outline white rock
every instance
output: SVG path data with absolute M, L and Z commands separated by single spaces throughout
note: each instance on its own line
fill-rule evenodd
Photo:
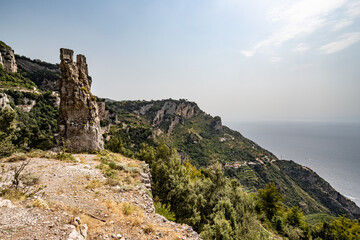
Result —
M 10 200 L 6 199 L 4 199 L 0 198 L 0 208 L 3 207 L 9 208 L 13 208 L 15 207 Z

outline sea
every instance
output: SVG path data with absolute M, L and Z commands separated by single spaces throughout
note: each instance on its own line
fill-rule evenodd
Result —
M 302 165 L 309 167 L 325 180 L 330 183 L 333 188 L 360 206 L 360 123 L 345 123 L 313 122 L 229 122 L 224 124 L 234 130 L 238 131 L 244 136 L 276 155 L 280 159 L 292 160 Z

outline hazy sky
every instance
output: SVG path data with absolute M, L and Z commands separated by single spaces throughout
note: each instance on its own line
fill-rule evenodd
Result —
M 75 54 L 82 53 L 87 57 L 89 72 L 93 79 L 92 91 L 96 95 L 118 100 L 182 98 L 197 102 L 201 108 L 212 115 L 220 115 L 225 122 L 243 120 L 305 120 L 328 121 L 360 121 L 360 0 L 247 0 L 170 0 L 156 1 L 146 0 L 80 1 L 0 0 L 0 39 L 13 47 L 15 53 L 55 63 L 59 62 L 59 47 L 73 48 Z

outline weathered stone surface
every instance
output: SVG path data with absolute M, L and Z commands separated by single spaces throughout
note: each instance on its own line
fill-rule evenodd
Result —
M 2 93 L 0 93 L 0 109 L 3 108 L 4 108 L 8 107 L 12 109 L 10 105 L 10 101 L 7 95 L 8 94 Z
M 103 140 L 101 132 L 99 115 L 98 112 L 98 106 L 96 102 L 96 98 L 90 92 L 91 83 L 88 79 L 88 69 L 85 56 L 81 55 L 77 55 L 77 61 L 73 63 L 73 51 L 69 49 L 60 49 L 60 57 L 61 61 L 60 65 L 61 73 L 61 77 L 59 81 L 60 104 L 58 124 L 59 132 L 59 139 L 61 142 L 66 144 L 67 149 L 76 152 L 80 152 L 95 151 L 103 149 Z
M 156 115 L 152 122 L 154 127 L 159 127 L 165 120 L 166 122 L 166 115 L 172 115 L 176 117 L 171 121 L 167 131 L 170 134 L 177 124 L 182 123 L 184 120 L 189 119 L 198 114 L 199 114 L 199 108 L 195 104 L 183 102 L 179 104 L 171 101 L 167 101 L 159 111 L 157 111 Z M 150 108 L 151 110 L 152 105 L 148 106 L 146 106 L 135 113 L 141 114 L 145 114 Z
M 215 120 L 211 123 L 211 127 L 215 130 L 218 131 L 222 131 L 223 128 L 221 118 L 219 116 L 215 116 L 214 119 Z
M 14 206 L 10 200 L 6 199 L 4 199 L 0 198 L 0 208 L 4 207 L 9 208 L 13 208 Z
M 60 68 L 58 65 L 52 64 L 47 63 L 47 65 L 44 65 L 41 61 L 33 60 L 27 58 L 23 56 L 16 56 L 16 61 L 18 68 L 27 72 L 38 76 L 36 82 L 35 82 L 39 89 L 43 90 L 44 91 L 55 91 L 57 92 L 59 88 L 58 85 L 58 79 L 60 78 Z
M 13 73 L 17 72 L 17 66 L 15 58 L 13 49 L 9 46 L 8 46 L 4 43 L 0 41 L 0 63 L 7 72 L 9 72 Z

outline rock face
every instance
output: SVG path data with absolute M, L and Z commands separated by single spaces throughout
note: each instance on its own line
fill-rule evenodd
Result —
M 42 91 L 58 91 L 58 80 L 60 77 L 60 70 L 59 65 L 55 64 L 46 63 L 39 60 L 32 60 L 23 56 L 15 56 L 18 68 L 28 73 L 28 75 Z
M 297 183 L 304 191 L 308 192 L 310 196 L 317 200 L 327 208 L 335 215 L 341 215 L 345 214 L 347 217 L 354 218 L 360 218 L 360 208 L 353 202 L 342 195 L 338 192 L 327 182 L 323 179 L 316 173 L 310 169 L 302 166 L 292 161 L 279 160 L 275 162 L 282 172 L 284 173 Z
M 60 57 L 61 61 L 60 65 L 61 73 L 61 77 L 59 81 L 60 104 L 58 124 L 59 134 L 59 140 L 61 144 L 65 144 L 66 148 L 74 152 L 84 152 L 95 151 L 103 149 L 103 140 L 101 132 L 100 121 L 98 113 L 98 106 L 96 102 L 96 98 L 90 92 L 91 83 L 88 79 L 88 70 L 85 56 L 81 55 L 77 55 L 76 62 L 73 62 L 73 51 L 69 49 L 62 49 L 60 51 Z
M 8 94 L 2 93 L 0 93 L 0 109 L 3 108 L 4 108 L 8 107 L 12 109 L 12 107 L 10 105 L 10 101 L 7 95 Z
M 11 47 L 0 41 L 0 63 L 7 72 L 13 73 L 17 72 L 17 66 L 14 54 L 14 52 Z
M 215 120 L 211 123 L 211 127 L 215 130 L 218 131 L 222 131 L 223 128 L 221 118 L 219 116 L 215 116 L 214 119 Z
M 178 104 L 174 102 L 170 101 L 166 101 L 168 102 L 165 102 L 161 109 L 157 112 L 152 124 L 154 126 L 152 127 L 157 127 L 161 126 L 164 121 L 166 121 L 170 120 L 169 127 L 168 127 L 166 132 L 171 133 L 175 127 L 177 125 L 187 119 L 189 119 L 195 116 L 200 112 L 197 106 L 197 105 L 191 103 L 183 102 L 182 102 Z M 146 105 L 138 111 L 139 113 L 143 115 L 150 109 L 151 109 L 152 105 Z M 172 119 L 166 119 L 166 116 L 170 116 L 170 115 L 175 117 Z

